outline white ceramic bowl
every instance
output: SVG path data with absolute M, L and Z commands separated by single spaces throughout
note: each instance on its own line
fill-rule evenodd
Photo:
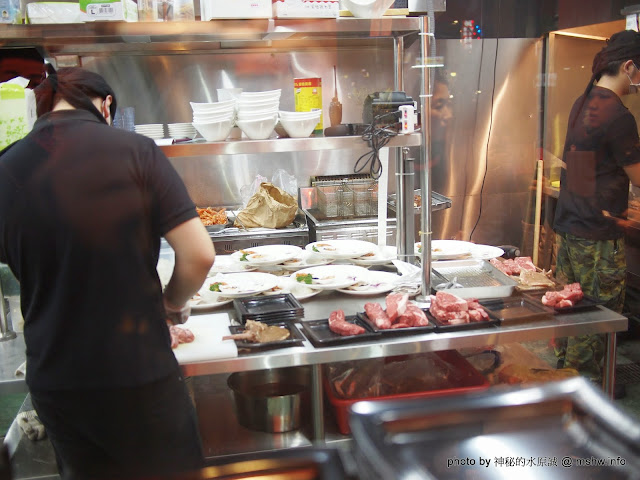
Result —
M 253 111 L 238 111 L 237 115 L 237 119 L 241 120 L 261 118 L 264 117 L 275 115 L 278 113 L 277 108 L 271 108 L 269 109 Z
M 320 118 L 322 112 L 319 110 L 314 111 L 306 112 L 300 112 L 278 111 L 280 118 L 300 119 L 311 118 Z
M 256 101 L 275 100 L 279 101 L 281 95 L 281 91 L 277 91 L 259 92 L 242 92 L 238 98 L 238 103 L 249 101 Z
M 230 107 L 235 107 L 236 99 L 226 100 L 227 101 L 216 102 L 200 103 L 190 102 L 191 107 L 194 112 L 210 112 L 228 109 Z
M 386 11 L 394 2 L 394 0 L 342 0 L 343 6 L 351 12 L 355 17 L 362 18 L 381 18 Z
M 249 120 L 237 120 L 236 123 L 242 131 L 249 139 L 258 140 L 267 139 L 273 132 L 278 119 L 277 115 L 273 115 L 271 116 Z
M 206 141 L 222 141 L 226 139 L 230 132 L 234 124 L 233 119 L 231 119 L 221 121 L 208 123 L 194 123 L 193 125 Z
M 213 115 L 226 114 L 235 112 L 235 106 L 227 106 L 223 108 L 211 109 L 205 109 L 193 110 L 193 115 Z
M 279 107 L 279 99 L 270 99 L 266 100 L 255 100 L 257 101 L 249 100 L 240 100 L 237 104 L 236 108 L 238 111 L 245 110 L 253 110 L 261 108 L 268 108 Z
M 285 118 L 280 117 L 280 123 L 290 137 L 295 138 L 300 138 L 309 137 L 312 133 L 319 120 L 319 116 L 317 117 L 303 118 L 299 119 Z
M 216 114 L 195 114 L 194 112 L 193 119 L 193 123 L 208 123 L 232 119 L 236 116 L 231 112 L 230 113 Z

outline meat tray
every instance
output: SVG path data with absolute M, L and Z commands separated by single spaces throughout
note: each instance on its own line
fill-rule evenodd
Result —
M 640 470 L 640 429 L 636 420 L 629 416 L 586 379 L 578 377 L 566 380 L 544 383 L 536 386 L 493 389 L 468 395 L 452 396 L 444 400 L 438 398 L 403 402 L 361 402 L 352 406 L 350 419 L 355 457 L 360 478 L 392 480 L 413 478 L 447 480 L 475 478 L 533 478 L 542 480 L 625 479 L 637 478 Z
M 328 319 L 305 321 L 301 322 L 302 327 L 307 337 L 314 346 L 318 348 L 325 347 L 334 346 L 371 340 L 377 338 L 380 334 L 373 329 L 369 324 L 357 316 L 346 316 L 346 321 L 361 326 L 366 330 L 365 333 L 359 335 L 343 336 L 335 333 L 329 329 Z
M 551 307 L 546 307 L 552 312 L 556 314 L 573 313 L 593 309 L 604 302 L 585 296 L 573 306 L 561 308 Z M 523 295 L 544 306 L 541 299 L 548 290 L 523 293 Z
M 484 321 L 478 322 L 473 322 L 451 325 L 443 323 L 437 319 L 426 308 L 425 312 L 428 319 L 435 327 L 435 332 L 437 333 L 457 331 L 462 331 L 486 328 L 493 328 L 499 323 L 498 319 L 494 317 Z
M 292 320 L 303 318 L 304 314 L 304 309 L 297 299 L 290 293 L 266 296 L 256 296 L 252 297 L 235 299 L 233 303 L 240 322 L 244 324 L 247 319 L 259 321 L 266 323 L 271 323 L 275 321 Z
M 255 343 L 244 340 L 235 340 L 239 353 L 249 351 L 252 353 L 259 351 L 282 348 L 299 346 L 303 346 L 304 337 L 296 326 L 292 321 L 282 321 L 278 322 L 272 322 L 268 325 L 283 327 L 290 331 L 290 337 L 284 340 L 261 343 Z M 243 326 L 233 325 L 229 327 L 231 334 L 239 334 L 244 332 L 245 328 Z
M 358 312 L 357 315 L 363 322 L 367 324 L 375 331 L 386 337 L 428 333 L 433 332 L 435 328 L 434 324 L 430 322 L 428 326 L 402 328 L 382 329 L 378 328 L 373 321 L 371 321 L 365 312 Z
M 526 296 L 518 296 L 501 299 L 480 300 L 479 302 L 491 317 L 497 319 L 501 325 L 514 325 L 528 322 L 533 320 L 548 319 L 553 315 L 553 311 L 549 308 L 543 305 L 540 301 L 536 301 Z

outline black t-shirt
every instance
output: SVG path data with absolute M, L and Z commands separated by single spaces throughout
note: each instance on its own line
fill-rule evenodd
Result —
M 50 112 L 39 118 L 28 136 L 3 151 L 0 157 L 0 261 L 7 263 L 20 283 L 27 359 L 27 385 L 37 390 L 136 386 L 156 380 L 176 370 L 177 363 L 170 347 L 170 338 L 164 318 L 161 286 L 156 270 L 161 236 L 198 213 L 175 169 L 151 139 L 108 126 L 84 109 Z
M 604 240 L 620 238 L 624 235 L 624 230 L 616 225 L 614 220 L 603 215 L 603 210 L 615 216 L 625 217 L 628 204 L 629 179 L 622 167 L 640 162 L 640 146 L 636 122 L 633 116 L 612 90 L 594 86 L 580 112 L 578 111 L 582 97 L 575 102 L 570 115 L 569 126 L 563 154 L 564 167 L 561 173 L 561 188 L 554 221 L 554 230 L 593 240 Z

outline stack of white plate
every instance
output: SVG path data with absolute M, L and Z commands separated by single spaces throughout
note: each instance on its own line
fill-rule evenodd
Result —
M 237 108 L 237 124 L 247 137 L 257 140 L 269 138 L 278 120 L 279 101 L 281 94 L 281 89 L 256 92 L 242 92 L 239 97 Z
M 227 138 L 234 124 L 236 99 L 226 101 L 205 103 L 200 103 L 190 102 L 193 112 L 193 127 L 208 141 L 222 141 Z
M 135 125 L 135 132 L 146 136 L 155 139 L 164 139 L 164 124 L 142 124 L 140 125 Z
M 176 139 L 184 139 L 186 138 L 191 139 L 195 138 L 197 133 L 195 128 L 192 123 L 168 123 L 168 129 L 169 137 Z

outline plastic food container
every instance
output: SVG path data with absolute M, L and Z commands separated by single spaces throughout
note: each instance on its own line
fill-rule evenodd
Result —
M 305 367 L 291 367 L 278 369 L 242 372 L 233 373 L 229 377 L 227 382 L 233 393 L 237 418 L 239 423 L 249 429 L 267 432 L 285 432 L 298 429 L 308 415 L 310 376 L 310 369 Z
M 487 389 L 490 385 L 486 378 L 471 365 L 464 357 L 454 350 L 449 350 L 433 353 L 450 365 L 457 373 L 456 377 L 464 380 L 448 388 L 392 395 L 351 399 L 342 399 L 337 397 L 334 389 L 329 383 L 325 370 L 324 381 L 324 387 L 325 393 L 332 407 L 339 431 L 344 435 L 350 434 L 349 417 L 350 406 L 361 401 L 382 401 L 426 398 L 454 394 L 459 394 Z

